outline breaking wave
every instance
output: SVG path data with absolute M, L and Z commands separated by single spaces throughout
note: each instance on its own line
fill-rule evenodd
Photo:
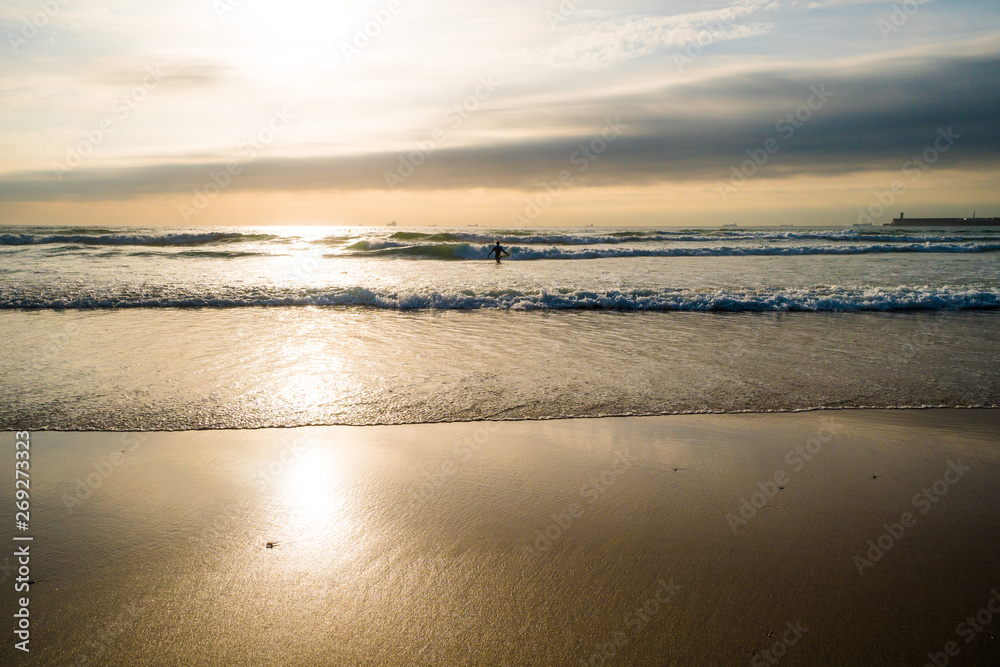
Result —
M 894 253 L 976 253 L 1000 251 L 1000 242 L 989 243 L 975 242 L 929 243 L 912 243 L 853 244 L 845 245 L 808 245 L 786 246 L 766 245 L 636 248 L 604 248 L 568 249 L 557 247 L 540 248 L 520 245 L 506 246 L 512 260 L 559 260 L 646 257 L 768 256 L 823 255 L 848 255 Z M 343 254 L 333 254 L 326 257 L 358 256 L 373 257 L 402 257 L 447 260 L 464 260 L 483 259 L 489 251 L 491 245 L 474 245 L 470 243 L 450 243 L 410 244 L 386 240 L 364 240 L 348 246 Z
M 67 244 L 103 246 L 156 246 L 160 247 L 179 246 L 196 246 L 254 241 L 273 241 L 282 237 L 271 234 L 245 234 L 237 232 L 208 232 L 204 233 L 136 234 L 32 234 L 28 233 L 12 234 L 0 234 L 0 246 L 13 246 Z
M 361 287 L 316 289 L 235 290 L 231 288 L 224 294 L 122 292 L 74 294 L 29 294 L 14 290 L 0 296 L 0 309 L 74 309 L 91 310 L 133 308 L 227 308 L 285 306 L 357 306 L 396 310 L 435 309 L 460 310 L 526 310 L 606 309 L 623 311 L 788 312 L 852 312 L 871 311 L 1000 309 L 1000 289 L 907 287 L 891 288 L 820 286 L 806 289 L 628 290 L 587 291 L 583 290 L 494 290 L 478 293 L 470 290 L 454 291 L 396 291 Z
M 954 230 L 947 233 L 882 228 L 860 229 L 791 229 L 781 228 L 759 229 L 597 230 L 482 230 L 402 231 L 346 229 L 341 233 L 305 237 L 302 228 L 255 231 L 224 229 L 197 231 L 184 230 L 68 228 L 10 228 L 0 235 L 0 246 L 50 246 L 54 245 L 183 247 L 259 243 L 285 244 L 297 241 L 317 246 L 375 250 L 387 248 L 444 244 L 491 244 L 495 241 L 522 246 L 582 246 L 636 244 L 641 245 L 679 243 L 826 241 L 868 244 L 875 243 L 916 243 L 939 244 L 1000 241 L 998 233 L 989 229 Z M 365 240 L 347 246 L 359 238 L 359 233 Z

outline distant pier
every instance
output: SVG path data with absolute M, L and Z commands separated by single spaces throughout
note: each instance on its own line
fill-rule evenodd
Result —
M 903 211 L 898 218 L 894 218 L 889 226 L 1000 226 L 1000 218 L 993 217 L 989 218 L 974 217 L 968 218 L 905 218 Z

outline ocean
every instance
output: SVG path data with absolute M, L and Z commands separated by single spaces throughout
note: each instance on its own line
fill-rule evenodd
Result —
M 608 228 L 525 229 L 308 227 L 184 228 L 5 227 L 0 235 L 0 375 L 0 430 L 163 430 L 381 424 L 722 412 L 761 412 L 823 409 L 1000 406 L 1000 229 L 814 228 L 810 227 L 698 229 Z M 500 264 L 484 259 L 497 239 L 511 255 Z

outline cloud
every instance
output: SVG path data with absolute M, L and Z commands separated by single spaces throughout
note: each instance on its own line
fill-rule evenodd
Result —
M 547 19 L 555 31 L 555 40 L 551 46 L 512 54 L 516 59 L 548 65 L 583 66 L 608 66 L 647 56 L 666 48 L 680 48 L 692 43 L 711 44 L 764 34 L 774 30 L 774 24 L 746 21 L 750 15 L 778 7 L 777 3 L 767 0 L 744 0 L 726 8 L 669 15 L 631 15 L 619 16 L 606 11 L 588 10 L 569 12 L 551 10 L 546 13 Z
M 759 178 L 811 175 L 825 176 L 872 170 L 899 170 L 905 161 L 932 145 L 940 128 L 950 128 L 961 137 L 935 168 L 996 169 L 1000 164 L 1000 87 L 1000 53 L 985 56 L 939 59 L 929 57 L 881 58 L 861 64 L 805 68 L 781 67 L 741 72 L 643 91 L 560 102 L 548 100 L 545 107 L 484 110 L 483 122 L 498 128 L 531 125 L 532 112 L 562 118 L 567 126 L 591 129 L 555 138 L 516 136 L 470 145 L 443 145 L 423 155 L 422 165 L 395 187 L 403 189 L 535 188 L 567 169 L 574 172 L 574 186 L 646 185 L 660 182 L 725 180 L 733 166 L 747 159 L 747 150 L 758 150 L 772 137 L 781 147 L 758 173 Z M 119 169 L 82 167 L 59 182 L 51 172 L 23 172 L 0 179 L 0 201 L 33 201 L 127 199 L 144 195 L 187 193 L 207 183 L 211 171 L 224 168 L 228 155 L 207 165 L 201 155 L 195 160 Z M 229 190 L 287 191 L 387 189 L 385 172 L 395 173 L 407 152 L 301 158 L 259 156 L 232 179 Z M 608 116 L 627 124 L 626 132 L 582 172 L 570 161 L 572 154 L 598 136 Z M 776 124 L 798 110 L 809 117 L 790 136 Z M 818 110 L 799 110 L 819 86 L 833 95 Z
M 185 60 L 176 59 L 164 64 L 157 64 L 165 79 L 169 80 L 169 85 L 189 87 L 210 86 L 228 82 L 236 76 L 235 67 L 213 61 L 189 59 Z M 105 62 L 89 63 L 90 72 L 83 77 L 84 82 L 124 89 L 135 85 L 137 81 L 141 81 L 146 72 L 143 67 L 136 67 L 135 61 L 126 65 L 118 58 Z
M 891 4 L 894 0 L 813 0 L 809 2 L 802 2 L 796 1 L 791 3 L 791 7 L 805 6 L 808 10 L 831 8 L 871 4 Z M 922 4 L 930 2 L 932 0 L 922 0 Z

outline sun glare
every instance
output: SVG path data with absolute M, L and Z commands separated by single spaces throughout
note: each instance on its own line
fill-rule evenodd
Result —
M 335 37 L 356 21 L 348 3 L 328 3 L 308 1 L 286 2 L 271 0 L 248 3 L 239 11 L 247 13 L 242 19 L 257 41 L 255 49 L 266 53 L 299 56 L 335 52 L 339 42 Z
M 305 525 L 318 528 L 340 524 L 344 519 L 343 512 L 345 504 L 345 499 L 342 494 L 342 481 L 339 476 L 337 462 L 329 453 L 313 447 L 301 455 L 288 471 L 284 486 L 284 496 L 286 504 L 301 521 Z
M 275 524 L 270 534 L 281 535 L 281 539 L 287 543 L 295 542 L 301 545 L 309 544 L 320 545 L 329 553 L 344 550 L 344 543 L 349 542 L 353 524 L 347 491 L 343 475 L 344 469 L 336 454 L 308 440 L 304 449 L 300 449 L 284 471 L 279 487 L 280 491 L 277 500 L 280 509 L 274 514 Z

